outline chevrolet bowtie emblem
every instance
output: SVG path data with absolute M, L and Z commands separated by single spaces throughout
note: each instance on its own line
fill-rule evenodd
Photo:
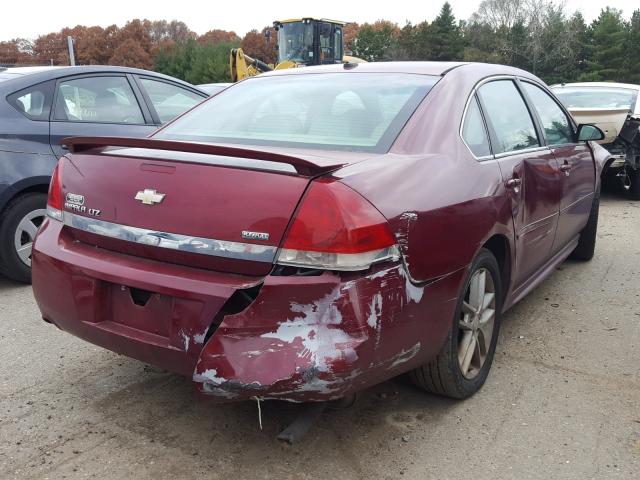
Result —
M 138 192 L 134 198 L 139 201 L 146 205 L 153 205 L 158 204 L 162 202 L 166 194 L 159 193 L 155 190 L 151 189 L 147 189 Z

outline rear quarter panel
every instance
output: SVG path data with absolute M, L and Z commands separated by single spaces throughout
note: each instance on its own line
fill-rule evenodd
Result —
M 467 75 L 460 68 L 449 73 L 439 82 L 414 114 L 388 154 L 341 170 L 339 174 L 346 183 L 369 199 L 387 218 L 399 242 L 409 271 L 414 281 L 428 281 L 468 266 L 485 242 L 495 234 L 504 235 L 511 245 L 513 241 L 513 226 L 510 206 L 502 182 L 500 168 L 495 160 L 477 161 L 462 141 L 459 134 L 461 121 L 467 99 L 473 87 L 482 77 Z

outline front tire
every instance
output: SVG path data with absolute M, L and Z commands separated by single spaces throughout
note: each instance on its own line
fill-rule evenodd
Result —
M 0 272 L 10 278 L 19 282 L 26 283 L 31 283 L 31 251 L 36 233 L 46 214 L 47 195 L 40 193 L 30 193 L 21 196 L 12 201 L 0 216 Z
M 493 254 L 488 250 L 483 248 L 472 263 L 464 285 L 463 293 L 458 302 L 448 338 L 435 359 L 411 372 L 411 379 L 417 386 L 429 392 L 457 399 L 468 398 L 482 387 L 488 375 L 494 355 L 499 332 L 503 294 L 499 266 Z
M 597 237 L 597 233 L 600 198 L 600 188 L 595 193 L 590 212 L 589 218 L 586 225 L 580 233 L 578 245 L 570 255 L 570 258 L 583 261 L 588 261 L 592 259 L 594 255 Z

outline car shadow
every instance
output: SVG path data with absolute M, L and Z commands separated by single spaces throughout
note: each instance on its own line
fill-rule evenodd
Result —
M 245 402 L 221 404 L 215 403 L 195 393 L 190 379 L 167 372 L 118 356 L 120 374 L 139 376 L 140 380 L 91 402 L 91 408 L 102 426 L 113 424 L 153 443 L 180 450 L 189 455 L 206 455 L 208 446 L 215 442 L 217 455 L 232 455 L 239 444 L 249 450 L 257 448 L 275 452 L 281 450 L 282 446 L 275 437 L 300 415 L 308 405 L 273 400 L 261 401 L 259 420 L 257 402 Z M 405 377 L 398 377 L 366 390 L 360 394 L 356 403 L 349 407 L 340 408 L 330 405 L 312 427 L 303 440 L 293 447 L 304 451 L 313 447 L 317 442 L 330 443 L 355 436 L 388 438 L 391 429 L 391 436 L 398 440 L 417 425 L 446 416 L 459 402 L 427 394 L 412 386 Z
M 26 288 L 30 288 L 30 285 L 14 281 L 0 274 L 0 295 L 6 292 L 6 293 L 17 290 Z

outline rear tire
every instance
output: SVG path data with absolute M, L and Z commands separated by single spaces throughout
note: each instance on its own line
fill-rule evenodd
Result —
M 36 232 L 46 214 L 47 195 L 42 193 L 28 193 L 13 200 L 0 215 L 0 272 L 13 280 L 24 283 L 31 283 L 31 249 Z
M 587 261 L 591 260 L 594 256 L 597 236 L 597 232 L 600 200 L 600 191 L 599 189 L 595 192 L 594 196 L 588 221 L 586 225 L 580 233 L 578 244 L 569 257 L 576 260 Z
M 482 387 L 488 375 L 494 355 L 499 331 L 503 296 L 500 271 L 496 258 L 489 250 L 483 248 L 473 262 L 465 280 L 463 292 L 458 301 L 448 338 L 436 358 L 432 361 L 410 372 L 410 378 L 414 384 L 426 391 L 451 398 L 462 399 L 470 397 Z M 492 317 L 492 325 L 481 320 Z
M 634 170 L 628 169 L 626 172 L 626 177 L 623 183 L 623 187 L 626 192 L 632 200 L 640 200 L 640 169 Z

